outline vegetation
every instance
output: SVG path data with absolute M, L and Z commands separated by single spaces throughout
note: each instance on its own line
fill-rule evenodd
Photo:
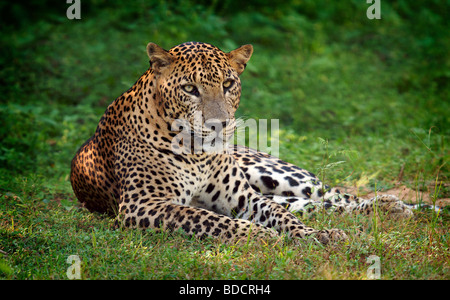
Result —
M 449 212 L 417 212 L 414 219 L 403 223 L 385 219 L 318 215 L 304 221 L 309 225 L 319 228 L 341 227 L 351 236 L 348 242 L 332 247 L 311 244 L 298 247 L 286 239 L 267 244 L 252 241 L 245 245 L 225 245 L 213 240 L 196 241 L 177 233 L 172 234 L 113 229 L 112 220 L 81 208 L 74 197 L 69 181 L 70 161 L 78 148 L 93 133 L 106 106 L 130 86 L 149 67 L 145 47 L 150 40 L 166 48 L 191 40 L 209 42 L 228 52 L 242 44 L 253 43 L 255 53 L 242 77 L 243 89 L 239 118 L 280 119 L 280 157 L 316 173 L 334 185 L 351 186 L 364 184 L 370 189 L 386 189 L 399 182 L 418 191 L 431 193 L 432 199 L 449 198 L 448 139 L 450 132 L 448 11 L 449 1 L 382 1 L 380 20 L 366 18 L 367 4 L 363 1 L 289 0 L 280 4 L 273 1 L 190 1 L 81 1 L 81 20 L 68 20 L 65 13 L 68 6 L 64 1 L 56 6 L 48 0 L 18 4 L 11 2 L 1 4 L 0 69 L 0 279 L 65 279 L 69 255 L 80 255 L 83 279 L 118 279 L 137 278 L 160 279 L 289 279 L 332 278 L 355 279 L 366 278 L 367 256 L 378 255 L 381 261 L 381 279 L 449 279 Z

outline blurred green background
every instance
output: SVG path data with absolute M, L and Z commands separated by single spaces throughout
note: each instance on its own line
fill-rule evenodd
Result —
M 411 184 L 421 181 L 424 185 L 437 179 L 448 184 L 449 92 L 450 67 L 449 0 L 392 1 L 381 0 L 381 20 L 370 20 L 365 16 L 369 5 L 365 0 L 335 1 L 316 0 L 262 1 L 223 0 L 219 1 L 131 1 L 81 0 L 81 20 L 67 20 L 66 11 L 70 5 L 63 2 L 36 0 L 23 4 L 1 1 L 0 110 L 0 192 L 15 192 L 23 180 L 34 181 L 39 189 L 54 193 L 71 193 L 68 177 L 71 159 L 82 143 L 92 135 L 107 105 L 130 87 L 149 66 L 145 48 L 148 42 L 152 41 L 167 49 L 187 41 L 200 41 L 213 44 L 227 52 L 243 44 L 253 43 L 255 53 L 242 77 L 243 91 L 238 116 L 246 118 L 280 119 L 280 157 L 315 172 L 327 171 L 326 178 L 334 184 L 351 184 L 367 175 L 387 186 L 398 180 Z M 340 160 L 346 163 L 332 165 Z

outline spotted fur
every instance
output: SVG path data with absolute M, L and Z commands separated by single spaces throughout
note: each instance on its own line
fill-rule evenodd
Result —
M 252 45 L 246 45 L 227 53 L 209 44 L 189 42 L 177 46 L 167 51 L 152 43 L 148 44 L 147 50 L 151 66 L 131 88 L 110 104 L 99 122 L 96 132 L 79 150 L 72 161 L 71 172 L 71 183 L 76 196 L 89 210 L 117 216 L 124 226 L 135 228 L 152 228 L 156 230 L 181 230 L 196 237 L 212 236 L 228 241 L 245 238 L 275 236 L 283 232 L 294 238 L 302 239 L 313 236 L 323 243 L 346 238 L 345 232 L 337 229 L 318 230 L 305 226 L 291 211 L 311 211 L 324 204 L 326 208 L 334 207 L 339 211 L 361 211 L 370 214 L 373 200 L 361 201 L 355 197 L 343 195 L 336 189 L 329 190 L 311 173 L 271 156 L 243 147 L 231 146 L 228 151 L 206 151 L 195 149 L 190 153 L 181 153 L 174 151 L 179 141 L 174 142 L 180 132 L 172 127 L 176 119 L 187 120 L 202 137 L 208 130 L 202 125 L 196 127 L 194 120 L 196 113 L 201 112 L 203 122 L 213 119 L 223 125 L 225 140 L 233 133 L 236 125 L 234 114 L 240 102 L 241 86 L 239 76 L 243 71 L 253 52 Z M 388 198 L 389 206 L 400 207 L 398 199 Z M 399 215 L 409 215 L 400 209 Z
M 361 199 L 355 196 L 343 193 L 337 188 L 331 188 L 327 185 L 323 184 L 314 174 L 308 171 L 269 155 L 255 150 L 240 146 L 235 145 L 230 148 L 232 154 L 246 175 L 246 178 L 253 188 L 261 194 L 278 203 L 290 211 L 309 214 L 323 208 L 329 211 L 333 211 L 339 213 L 358 213 L 366 215 L 371 215 L 375 207 L 386 213 L 392 218 L 410 218 L 413 214 L 410 206 L 405 204 L 393 195 L 379 195 L 371 199 Z

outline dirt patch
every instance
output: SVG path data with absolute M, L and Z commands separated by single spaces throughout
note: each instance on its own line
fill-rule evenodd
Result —
M 432 197 L 433 193 L 426 191 L 419 191 L 415 190 L 403 185 L 399 185 L 391 189 L 385 190 L 378 192 L 380 194 L 389 194 L 397 196 L 401 200 L 406 203 L 418 203 L 420 202 L 429 204 L 433 203 Z M 346 193 L 357 195 L 364 199 L 369 199 L 375 197 L 375 192 L 365 187 L 355 188 L 357 187 L 338 187 Z M 450 198 L 441 198 L 436 200 L 436 205 L 442 207 L 450 205 Z M 360 191 L 358 195 L 358 190 Z

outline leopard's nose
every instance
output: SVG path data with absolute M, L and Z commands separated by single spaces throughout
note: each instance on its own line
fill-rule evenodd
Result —
M 215 122 L 219 121 L 220 123 L 225 122 L 231 117 L 230 112 L 229 114 L 229 109 L 224 99 L 211 99 L 209 100 L 205 100 L 202 109 L 203 116 L 206 122 L 207 121 Z

